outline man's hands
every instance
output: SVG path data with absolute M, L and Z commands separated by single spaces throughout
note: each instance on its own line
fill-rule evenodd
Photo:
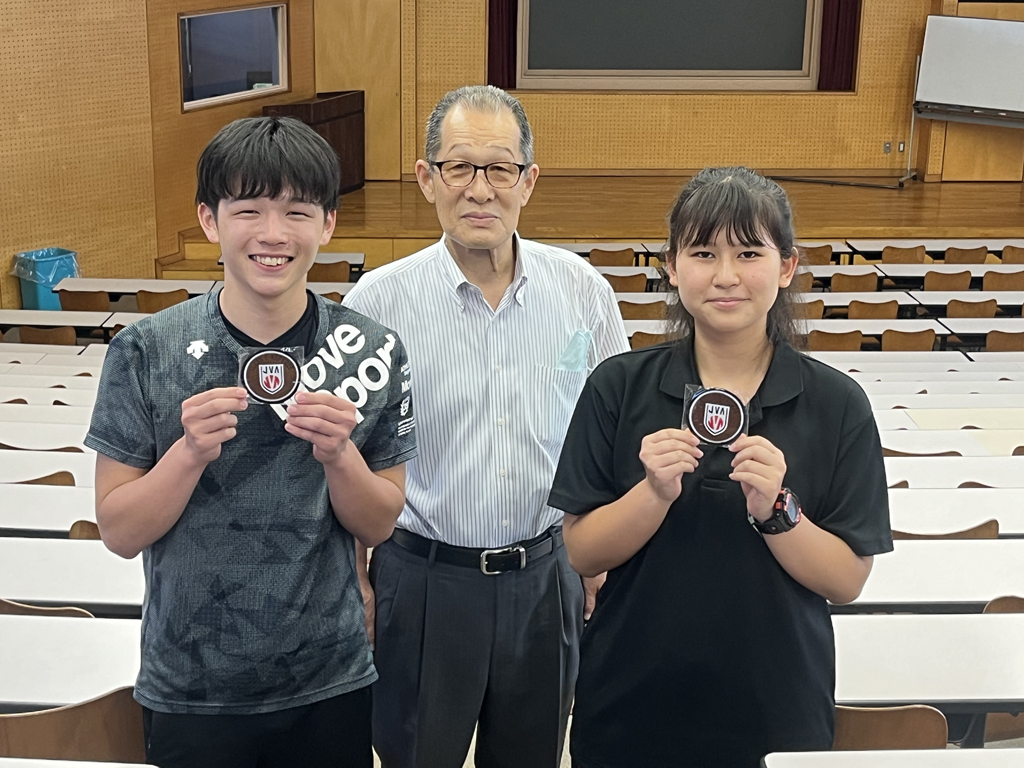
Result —
M 184 428 L 184 437 L 186 449 L 197 464 L 208 464 L 220 456 L 222 443 L 235 437 L 238 420 L 233 412 L 244 410 L 248 407 L 245 389 L 238 387 L 225 387 L 212 389 L 193 396 L 182 403 L 182 412 L 181 421 Z
M 313 444 L 313 456 L 323 464 L 335 463 L 344 452 L 349 443 L 349 438 L 356 425 L 356 408 L 354 404 L 328 392 L 298 392 L 295 397 L 295 403 L 287 408 L 288 416 L 284 427 L 289 433 Z
M 681 492 L 682 475 L 694 471 L 703 453 L 698 447 L 700 441 L 689 430 L 673 429 L 665 429 L 648 435 L 643 439 L 639 457 L 645 468 L 647 481 L 658 497 L 668 503 L 674 502 Z
M 787 469 L 783 453 L 764 437 L 743 435 L 730 446 L 730 450 L 736 454 L 732 462 L 733 471 L 729 478 L 739 481 L 747 502 L 747 512 L 760 523 L 771 518 Z

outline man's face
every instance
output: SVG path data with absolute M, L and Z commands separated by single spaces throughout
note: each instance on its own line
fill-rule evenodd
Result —
M 481 170 L 466 187 L 453 187 L 444 182 L 438 169 L 430 167 L 426 161 L 421 160 L 416 163 L 417 177 L 425 198 L 435 205 L 438 218 L 447 237 L 464 248 L 493 250 L 510 241 L 517 227 L 521 210 L 531 196 L 539 171 L 535 164 L 527 168 L 513 188 L 493 188 Z M 467 110 L 457 105 L 446 116 L 441 127 L 441 145 L 437 161 L 458 160 L 481 166 L 498 162 L 522 163 L 519 127 L 512 112 L 504 109 L 497 112 Z
M 336 211 L 326 214 L 319 205 L 293 200 L 289 191 L 276 198 L 263 197 L 254 199 L 220 201 L 216 215 L 204 204 L 199 205 L 199 219 L 210 241 L 221 245 L 226 282 L 235 284 L 263 297 L 272 298 L 286 293 L 300 283 L 304 286 L 306 274 L 315 260 L 319 247 L 328 243 L 334 230 Z

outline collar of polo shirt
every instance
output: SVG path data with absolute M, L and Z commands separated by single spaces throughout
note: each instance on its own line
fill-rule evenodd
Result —
M 439 264 L 446 283 L 450 286 L 452 298 L 459 304 L 460 310 L 464 310 L 465 306 L 462 292 L 472 285 L 458 266 L 445 241 L 443 234 L 438 244 Z M 513 233 L 514 251 L 516 255 L 514 272 L 512 282 L 514 289 L 514 298 L 520 306 L 524 306 L 524 287 L 528 280 L 528 262 L 531 257 L 528 253 L 528 249 L 524 248 L 518 233 Z

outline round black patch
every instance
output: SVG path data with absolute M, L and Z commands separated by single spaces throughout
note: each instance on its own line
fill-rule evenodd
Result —
M 686 426 L 704 443 L 714 445 L 729 445 L 747 430 L 747 411 L 740 398 L 725 389 L 709 388 L 697 392 L 691 400 L 686 410 Z
M 292 397 L 298 388 L 300 380 L 300 370 L 298 360 L 285 350 L 273 349 L 258 351 L 245 360 L 241 374 L 242 384 L 251 397 L 257 402 L 271 404 L 283 403 Z

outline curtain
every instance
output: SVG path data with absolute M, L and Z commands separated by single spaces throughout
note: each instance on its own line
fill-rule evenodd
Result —
M 516 88 L 517 27 L 518 21 L 518 0 L 488 0 L 488 64 L 487 83 L 507 90 Z
M 818 90 L 829 91 L 848 91 L 855 89 L 855 69 L 861 0 L 824 0 L 823 9 Z

